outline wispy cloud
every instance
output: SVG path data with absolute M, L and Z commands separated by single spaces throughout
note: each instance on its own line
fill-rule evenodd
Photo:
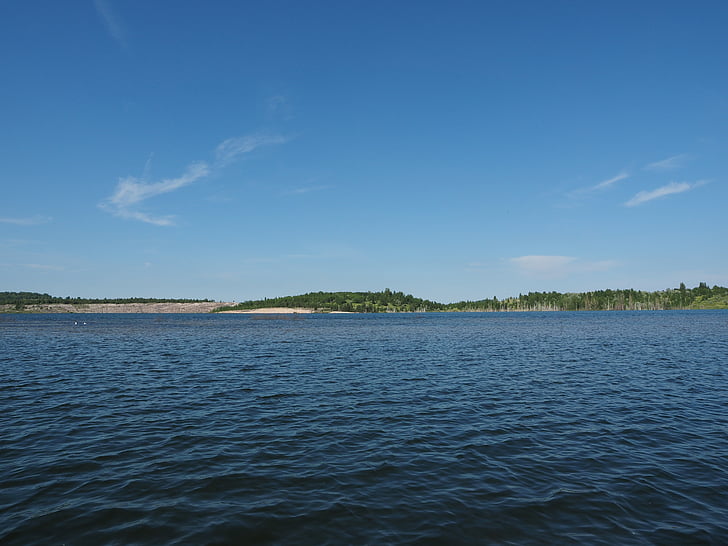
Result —
M 527 255 L 518 257 L 510 258 L 509 262 L 515 267 L 518 272 L 529 276 L 543 278 L 554 278 L 565 277 L 573 274 L 599 271 L 603 271 L 616 266 L 618 263 L 612 260 L 596 261 L 586 261 L 575 257 L 555 255 Z
M 623 180 L 629 177 L 629 173 L 623 172 L 609 179 L 603 181 L 591 187 L 590 189 L 595 190 L 599 190 L 607 188 L 622 180 Z
M 175 216 L 174 215 L 154 216 L 147 213 L 120 208 L 111 212 L 121 218 L 136 220 L 158 226 L 171 226 L 175 224 L 174 220 Z
M 682 167 L 683 165 L 690 157 L 686 154 L 680 154 L 662 160 L 647 164 L 644 168 L 644 170 L 657 171 L 664 171 L 676 169 Z
M 30 217 L 0 217 L 0 223 L 12 224 L 16 225 L 25 226 L 30 226 L 44 224 L 51 222 L 52 218 L 48 216 L 35 215 Z
M 0 263 L 0 267 L 11 268 L 21 268 L 38 270 L 57 271 L 61 271 L 65 270 L 65 267 L 61 266 L 45 264 L 29 263 Z
M 289 190 L 284 192 L 285 195 L 299 195 L 308 193 L 321 191 L 330 189 L 334 186 L 323 185 L 318 186 L 314 186 L 302 187 Z
M 682 182 L 673 182 L 650 191 L 641 191 L 634 195 L 631 199 L 623 204 L 628 207 L 633 207 L 668 195 L 682 193 L 693 189 L 707 183 L 707 181 L 702 180 L 694 183 Z
M 216 158 L 215 167 L 224 167 L 238 160 L 244 155 L 252 151 L 257 148 L 265 145 L 280 144 L 287 142 L 287 138 L 279 135 L 254 135 L 227 139 L 217 146 L 215 154 Z
M 65 267 L 61 266 L 45 264 L 26 263 L 24 264 L 19 264 L 20 266 L 28 268 L 40 270 L 61 271 L 65 270 Z
M 206 162 L 198 162 L 189 165 L 182 176 L 172 179 L 167 179 L 153 183 L 148 183 L 144 179 L 130 176 L 120 179 L 115 192 L 106 201 L 101 204 L 102 208 L 120 217 L 137 220 L 155 225 L 168 226 L 173 224 L 173 216 L 157 217 L 130 208 L 130 207 L 155 196 L 170 192 L 191 184 L 209 174 L 210 170 Z
M 0 239 L 0 248 L 7 248 L 22 247 L 34 245 L 37 245 L 39 242 L 35 240 L 23 239 Z
M 590 186 L 578 188 L 569 192 L 566 196 L 570 199 L 575 200 L 583 198 L 592 193 L 595 192 L 604 190 L 614 185 L 618 182 L 627 178 L 629 178 L 630 174 L 624 171 L 611 178 L 602 181 L 596 184 Z
M 207 177 L 214 172 L 240 159 L 246 154 L 261 146 L 286 142 L 285 137 L 275 136 L 249 136 L 228 139 L 219 144 L 215 151 L 215 161 L 211 167 L 206 161 L 195 162 L 188 165 L 183 174 L 176 178 L 164 179 L 158 182 L 149 182 L 147 179 L 150 168 L 151 157 L 147 160 L 142 177 L 128 176 L 120 179 L 114 192 L 110 197 L 99 205 L 103 209 L 121 218 L 132 219 L 159 226 L 167 226 L 174 225 L 174 215 L 157 216 L 138 210 L 137 206 L 148 199 L 180 189 Z
M 94 0 L 94 4 L 97 12 L 105 26 L 110 36 L 123 48 L 127 48 L 126 35 L 124 27 L 119 18 L 114 11 L 109 0 Z
M 198 162 L 188 166 L 184 174 L 177 178 L 171 179 L 167 179 L 154 183 L 147 183 L 142 179 L 138 179 L 134 177 L 127 177 L 120 180 L 116 190 L 109 200 L 110 203 L 116 206 L 124 208 L 161 194 L 167 193 L 188 185 L 208 175 L 210 171 L 208 165 L 204 162 Z
M 293 116 L 293 107 L 289 99 L 285 95 L 279 94 L 268 97 L 265 101 L 266 113 L 269 118 L 278 118 L 284 120 L 290 120 Z

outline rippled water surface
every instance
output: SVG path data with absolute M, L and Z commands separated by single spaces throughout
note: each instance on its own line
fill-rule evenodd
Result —
M 4 544 L 162 544 L 279 543 L 283 544 L 534 543 L 727 543 L 728 535 L 728 312 L 696 312 L 347 315 L 260 319 L 247 315 L 0 315 L 0 541 Z

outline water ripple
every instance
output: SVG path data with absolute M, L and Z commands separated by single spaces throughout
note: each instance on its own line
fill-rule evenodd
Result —
M 592 313 L 342 316 L 311 316 L 295 321 L 258 321 L 244 315 L 87 316 L 82 329 L 60 315 L 16 315 L 0 322 L 0 484 L 0 540 L 5 544 L 177 543 L 182 544 L 278 543 L 293 544 L 388 543 L 594 543 L 728 543 L 727 395 L 728 325 L 726 312 Z

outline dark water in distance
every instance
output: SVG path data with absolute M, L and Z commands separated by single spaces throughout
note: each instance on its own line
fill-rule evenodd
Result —
M 0 315 L 0 541 L 4 544 L 252 544 L 452 544 L 497 543 L 719 544 L 728 542 L 728 311 L 636 312 L 304 316 L 264 320 L 245 315 Z

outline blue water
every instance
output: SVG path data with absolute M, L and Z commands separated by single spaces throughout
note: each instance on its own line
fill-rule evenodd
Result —
M 302 316 L 264 320 L 247 315 L 0 315 L 0 541 L 4 544 L 386 544 L 561 543 L 656 544 L 728 543 L 728 311 L 636 312 Z

